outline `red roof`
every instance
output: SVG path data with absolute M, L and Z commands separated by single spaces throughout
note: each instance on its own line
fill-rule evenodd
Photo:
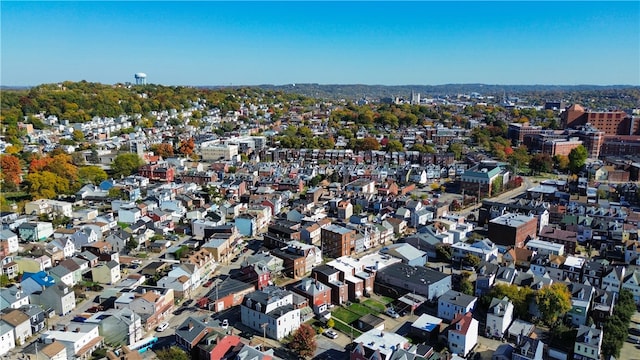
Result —
M 241 339 L 235 335 L 227 335 L 219 341 L 217 345 L 211 350 L 210 355 L 210 359 L 222 359 L 227 352 L 231 349 L 239 344 Z
M 471 312 L 467 312 L 467 313 L 463 315 L 459 313 L 455 315 L 455 316 L 451 324 L 452 328 L 453 327 L 452 331 L 455 331 L 460 333 L 464 335 L 466 335 L 466 334 L 473 319 L 472 314 Z M 460 330 L 457 330 L 458 327 L 455 325 L 460 322 Z

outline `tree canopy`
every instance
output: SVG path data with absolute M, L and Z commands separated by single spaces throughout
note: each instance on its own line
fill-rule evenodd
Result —
M 582 168 L 584 166 L 585 162 L 588 157 L 588 153 L 586 149 L 583 145 L 579 145 L 579 146 L 571 150 L 568 156 L 569 160 L 569 166 L 570 170 L 574 173 L 578 173 Z
M 544 287 L 536 292 L 535 300 L 544 322 L 549 325 L 554 324 L 571 309 L 571 295 L 565 283 L 555 283 L 554 284 Z
M 291 340 L 289 344 L 289 348 L 295 352 L 295 353 L 304 358 L 309 358 L 313 356 L 315 352 L 317 347 L 316 338 L 316 332 L 310 325 L 306 324 L 301 324 L 299 328 L 294 332 Z
M 137 154 L 131 153 L 117 155 L 114 159 L 111 165 L 111 169 L 113 173 L 114 177 L 127 176 L 131 175 L 135 171 L 144 164 L 143 160 Z

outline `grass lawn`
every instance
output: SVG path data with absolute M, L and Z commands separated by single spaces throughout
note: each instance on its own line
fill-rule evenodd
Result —
M 358 303 L 352 303 L 347 309 L 354 313 L 358 314 L 359 316 L 363 316 L 367 314 L 372 313 L 372 309 L 368 307 Z
M 332 313 L 332 317 L 333 317 L 347 324 L 349 324 L 355 321 L 362 316 L 358 314 L 348 310 L 344 308 L 338 307 Z M 338 323 L 340 322 L 336 322 L 336 326 Z
M 375 300 L 371 299 L 367 299 L 362 303 L 366 306 L 371 309 L 376 311 L 376 312 L 380 313 L 385 312 L 386 308 L 385 304 L 383 304 Z
M 380 297 L 380 302 L 381 302 L 385 305 L 387 305 L 393 302 L 395 299 L 389 297 L 383 296 Z
M 363 333 L 356 329 L 355 329 L 339 320 L 336 320 L 333 328 L 339 331 L 348 336 L 354 335 L 353 336 L 354 339 L 358 337 Z

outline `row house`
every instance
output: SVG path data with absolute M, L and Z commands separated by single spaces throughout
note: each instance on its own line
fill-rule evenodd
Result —
M 256 286 L 252 284 L 236 279 L 228 278 L 224 280 L 216 282 L 212 289 L 207 296 L 204 301 L 206 301 L 206 306 L 209 310 L 217 313 L 230 308 L 241 305 L 245 297 L 256 290 Z M 205 307 L 205 303 L 199 303 L 200 307 Z
M 341 271 L 327 265 L 320 265 L 312 269 L 312 277 L 316 280 L 328 286 L 331 290 L 331 301 L 333 304 L 340 305 L 348 301 L 348 285 L 341 280 Z
M 299 328 L 301 321 L 301 309 L 295 307 L 293 293 L 276 287 L 268 287 L 266 288 L 246 295 L 241 306 L 241 318 L 242 324 L 258 332 L 263 331 L 268 337 L 279 341 Z
M 316 280 L 310 278 L 306 278 L 291 287 L 291 290 L 301 295 L 307 299 L 315 314 L 322 316 L 331 316 L 328 312 L 328 307 L 331 303 L 331 288 L 328 286 Z
M 167 318 L 172 313 L 174 305 L 174 294 L 173 289 L 168 289 L 157 287 L 138 286 L 134 292 L 124 293 L 115 301 L 114 306 L 116 310 L 127 308 L 140 315 L 147 331 L 154 328 Z
M 176 178 L 176 180 L 185 183 L 194 183 L 200 185 L 200 186 L 209 184 L 210 183 L 218 181 L 218 177 L 216 172 L 212 171 L 202 171 L 198 172 L 194 171 L 190 171 L 188 172 L 179 174 Z

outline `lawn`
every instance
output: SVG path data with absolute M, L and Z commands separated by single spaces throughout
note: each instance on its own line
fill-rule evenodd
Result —
M 355 321 L 362 316 L 358 314 L 341 307 L 337 307 L 332 313 L 332 317 L 333 317 L 346 323 L 346 324 L 350 324 Z
M 372 313 L 372 309 L 368 307 L 358 303 L 352 303 L 347 309 L 354 313 L 358 314 L 360 316 L 359 317 Z
M 389 297 L 383 296 L 380 297 L 380 302 L 381 302 L 385 305 L 387 305 L 396 300 L 394 299 Z
M 346 324 L 339 320 L 336 320 L 333 328 L 343 333 L 348 336 L 353 336 L 353 338 L 355 338 L 359 337 L 362 333 L 356 329 Z
M 363 303 L 365 306 L 379 313 L 385 312 L 386 308 L 385 304 L 383 304 L 375 300 L 371 299 L 366 299 Z

